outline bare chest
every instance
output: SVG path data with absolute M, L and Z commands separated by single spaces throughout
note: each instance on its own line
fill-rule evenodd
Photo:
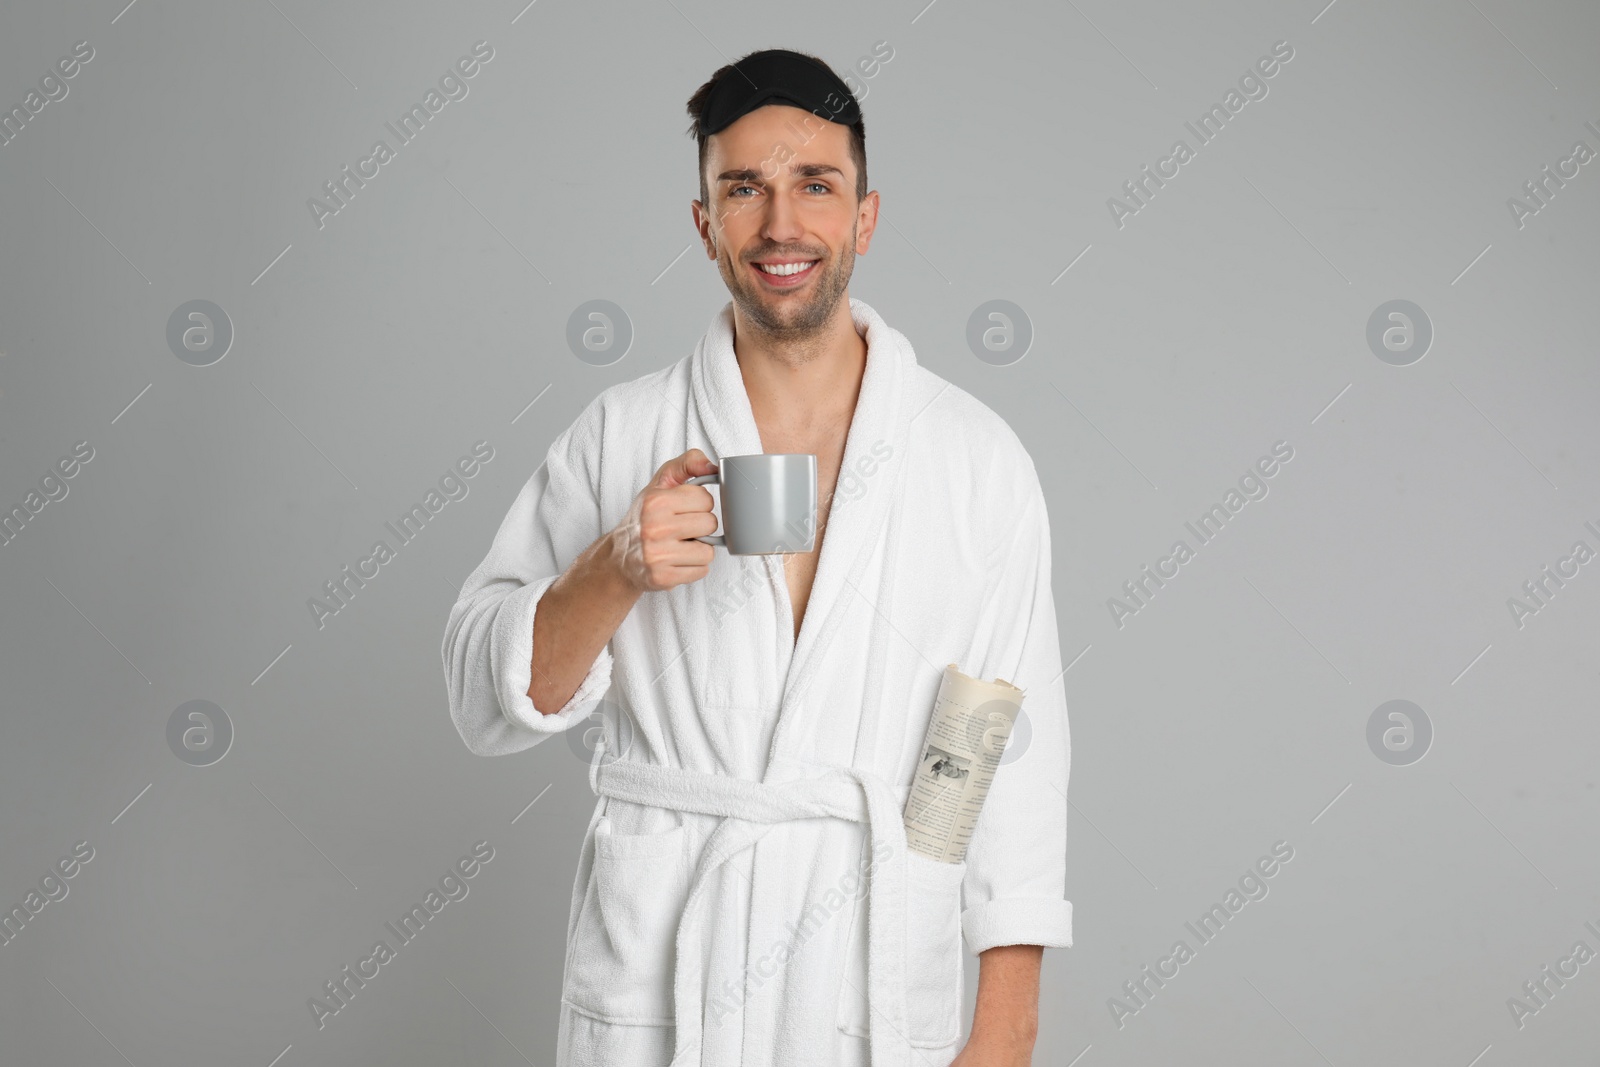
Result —
M 783 554 L 782 558 L 792 611 L 793 635 L 797 642 L 816 574 L 831 511 L 832 497 L 842 463 L 843 442 L 828 446 L 808 445 L 777 446 L 769 450 L 785 452 L 811 452 L 818 456 L 817 473 L 817 527 L 812 550 L 808 552 Z

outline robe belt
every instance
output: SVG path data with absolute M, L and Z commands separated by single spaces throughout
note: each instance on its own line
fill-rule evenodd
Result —
M 873 1067 L 911 1064 L 911 1047 L 906 1040 L 906 840 L 901 810 L 904 793 L 878 774 L 847 767 L 775 759 L 765 782 L 606 757 L 602 745 L 590 767 L 590 785 L 595 793 L 643 805 L 722 816 L 706 842 L 691 880 L 675 940 L 674 989 L 675 1053 L 670 1067 L 700 1063 L 703 999 L 699 933 L 706 891 L 712 875 L 723 863 L 752 845 L 777 823 L 810 818 L 836 818 L 867 823 L 870 855 L 885 841 L 891 845 L 891 858 L 869 868 L 866 921 L 868 938 L 867 987 L 869 1045 Z

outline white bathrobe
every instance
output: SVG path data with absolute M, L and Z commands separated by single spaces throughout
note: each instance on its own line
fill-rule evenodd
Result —
M 959 1050 L 963 996 L 962 954 L 1009 944 L 1071 946 L 1071 903 L 1064 898 L 1069 736 L 1051 577 L 1051 541 L 1045 502 L 1032 460 L 1008 425 L 981 402 L 917 364 L 910 342 L 860 299 L 850 309 L 869 351 L 810 599 L 797 642 L 782 557 L 716 554 L 706 579 L 641 596 L 564 709 L 541 715 L 528 699 L 533 623 L 540 596 L 587 545 L 618 523 L 661 464 L 695 446 L 714 460 L 763 450 L 733 349 L 733 304 L 719 311 L 690 358 L 601 392 L 555 441 L 516 499 L 450 614 L 442 648 L 451 717 L 470 751 L 483 756 L 520 752 L 599 714 L 603 737 L 589 772 L 598 799 L 580 852 L 568 919 L 556 1067 L 816 1067 L 827 1064 L 945 1067 Z M 944 666 L 951 663 L 975 678 L 1003 678 L 1026 690 L 1022 716 L 962 864 L 944 864 L 907 851 L 901 814 Z

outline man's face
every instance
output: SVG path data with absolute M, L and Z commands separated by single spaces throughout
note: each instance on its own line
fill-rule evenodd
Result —
M 707 147 L 706 177 L 710 204 L 694 201 L 694 216 L 709 255 L 715 258 L 728 290 L 745 319 L 764 331 L 787 339 L 802 337 L 823 328 L 846 290 L 857 254 L 866 253 L 876 222 L 878 194 L 874 191 L 858 203 L 855 195 L 856 169 L 849 153 L 849 129 L 786 104 L 759 107 L 711 137 Z M 798 273 L 776 274 L 764 266 Z

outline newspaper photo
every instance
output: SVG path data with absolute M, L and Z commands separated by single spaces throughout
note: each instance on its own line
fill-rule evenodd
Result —
M 1025 693 L 1002 679 L 986 682 L 967 676 L 950 663 L 944 671 L 903 814 L 908 844 L 911 850 L 936 861 L 962 863 L 983 805 L 1004 752 Z

